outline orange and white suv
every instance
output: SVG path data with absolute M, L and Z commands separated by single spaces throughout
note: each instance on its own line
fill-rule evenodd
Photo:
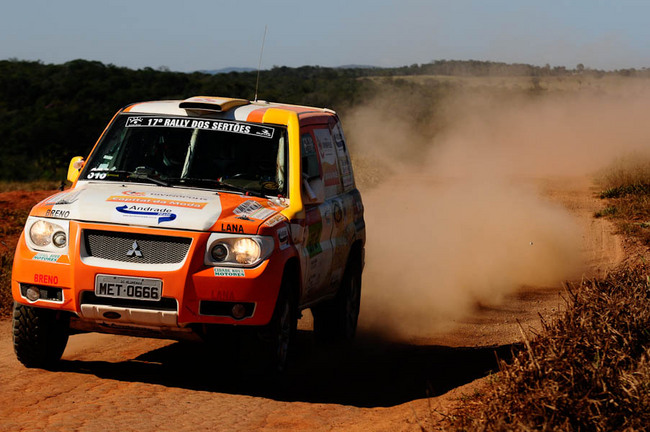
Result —
M 247 326 L 259 330 L 261 344 L 267 344 L 273 366 L 285 369 L 301 309 L 312 308 L 315 334 L 331 338 L 351 339 L 355 333 L 359 312 L 365 238 L 363 204 L 355 183 L 349 156 L 338 116 L 332 110 L 228 98 L 194 97 L 186 100 L 137 103 L 118 111 L 87 158 L 74 157 L 67 172 L 72 188 L 47 198 L 33 207 L 16 250 L 12 277 L 14 349 L 19 360 L 27 367 L 50 367 L 61 358 L 71 332 L 97 332 L 177 339 L 205 337 L 227 328 Z

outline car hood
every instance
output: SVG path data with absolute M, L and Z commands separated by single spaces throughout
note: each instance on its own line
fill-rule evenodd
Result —
M 89 182 L 47 198 L 35 206 L 31 214 L 37 216 L 71 220 L 164 228 L 245 233 L 256 233 L 261 223 L 284 209 L 280 202 L 274 202 L 268 199 L 223 192 L 131 184 Z

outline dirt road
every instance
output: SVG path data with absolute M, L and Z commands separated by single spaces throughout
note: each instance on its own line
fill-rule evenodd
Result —
M 459 403 L 460 396 L 482 386 L 480 378 L 497 368 L 494 355 L 507 356 L 513 343 L 522 341 L 518 322 L 526 329 L 539 327 L 538 313 L 551 317 L 563 304 L 561 287 L 524 287 L 497 307 L 479 307 L 471 317 L 452 323 L 436 337 L 405 344 L 388 343 L 362 334 L 352 347 L 316 345 L 311 338 L 309 316 L 302 319 L 299 340 L 299 357 L 286 382 L 278 383 L 250 371 L 229 353 L 212 351 L 206 346 L 165 341 L 92 334 L 71 336 L 59 371 L 28 370 L 18 363 L 12 351 L 10 320 L 0 320 L 0 431 L 109 430 L 127 431 L 268 430 L 374 430 L 418 431 L 421 425 L 435 426 L 441 415 Z M 604 272 L 625 258 L 624 246 L 606 221 L 593 218 L 593 214 L 602 204 L 594 198 L 588 182 L 581 179 L 559 179 L 541 184 L 548 197 L 568 208 L 585 230 L 583 249 L 587 257 L 589 274 L 596 275 Z

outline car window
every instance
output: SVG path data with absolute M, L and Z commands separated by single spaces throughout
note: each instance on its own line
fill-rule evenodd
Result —
M 301 153 L 302 173 L 308 180 L 315 178 L 320 177 L 320 168 L 315 146 L 314 141 L 310 133 L 303 133 L 301 136 L 301 147 L 302 155 Z
M 280 127 L 211 119 L 195 119 L 186 117 L 121 115 L 115 120 L 86 164 L 80 178 L 84 180 L 127 181 L 141 181 L 147 179 L 166 182 L 172 185 L 194 186 L 218 189 L 217 183 L 222 183 L 267 195 L 286 195 L 286 175 L 287 159 L 285 129 Z
M 347 192 L 354 188 L 354 180 L 353 173 L 348 150 L 345 141 L 340 123 L 337 122 L 332 129 L 332 137 L 333 135 L 337 155 L 339 170 L 341 175 L 342 185 L 345 192 Z
M 331 198 L 341 193 L 342 188 L 338 166 L 338 160 L 333 138 L 328 126 L 314 128 L 313 132 L 316 139 L 318 148 L 320 155 L 321 166 L 323 175 L 323 180 L 325 188 L 325 198 Z

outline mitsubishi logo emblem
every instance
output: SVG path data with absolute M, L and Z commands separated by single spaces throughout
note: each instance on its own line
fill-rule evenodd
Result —
M 130 250 L 128 251 L 127 252 L 127 256 L 130 257 L 136 256 L 135 257 L 141 258 L 144 256 L 143 255 L 136 240 L 134 241 L 132 246 Z

